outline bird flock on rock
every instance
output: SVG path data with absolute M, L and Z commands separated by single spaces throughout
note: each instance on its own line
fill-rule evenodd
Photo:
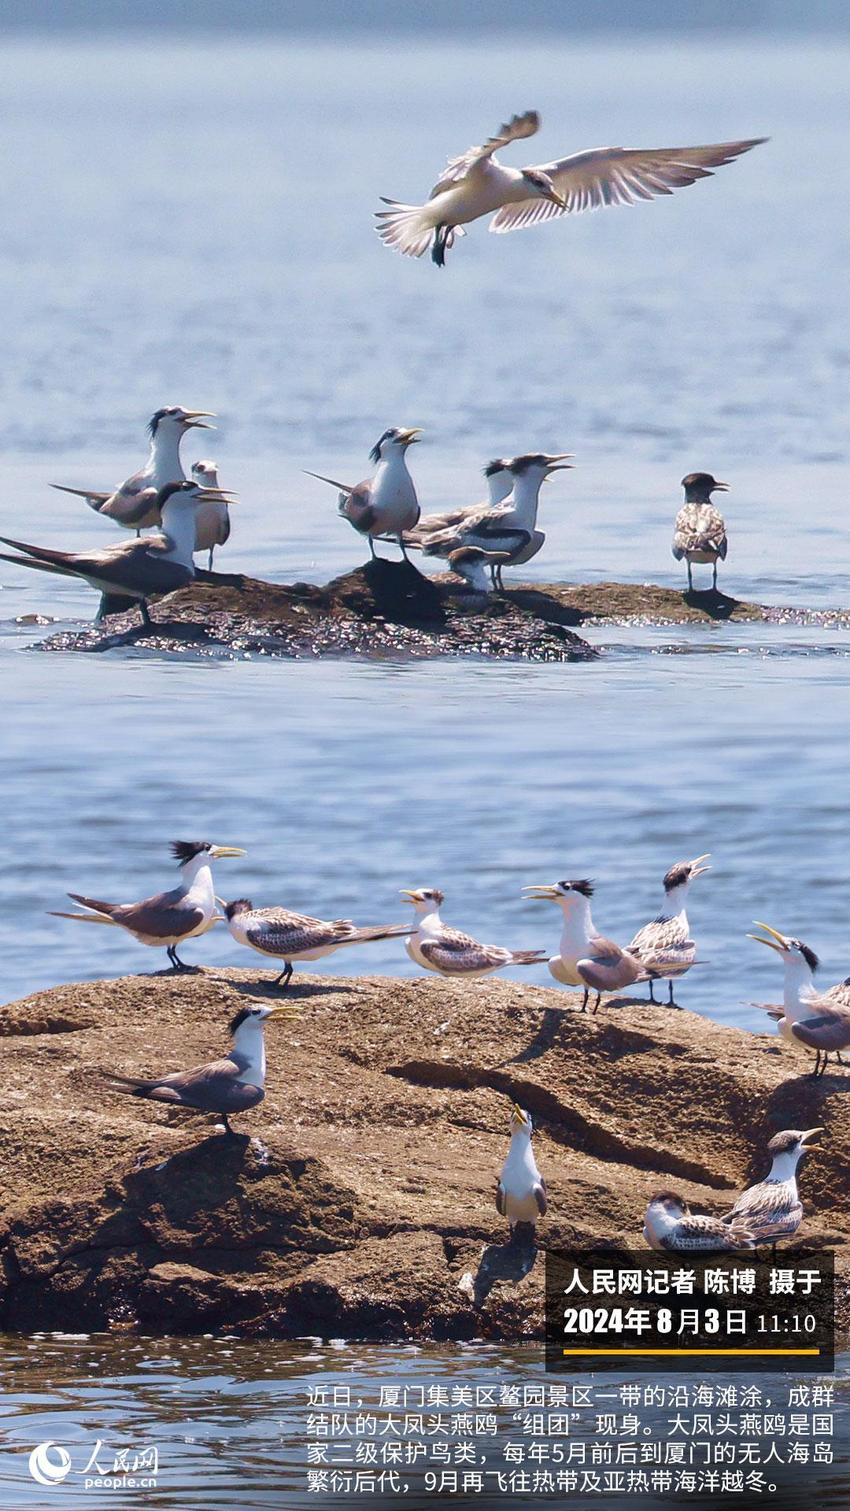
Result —
M 71 552 L 0 536 L 17 554 L 0 551 L 0 559 L 51 575 L 84 581 L 100 594 L 98 621 L 138 603 L 144 624 L 151 625 L 150 601 L 186 586 L 196 578 L 195 554 L 206 553 L 209 571 L 217 548 L 225 545 L 231 534 L 230 509 L 238 495 L 221 487 L 217 463 L 207 459 L 195 461 L 187 479 L 180 455 L 180 442 L 188 430 L 210 427 L 210 413 L 171 405 L 156 412 L 149 423 L 150 451 L 145 464 L 111 492 L 54 483 L 59 490 L 84 499 L 95 512 L 134 535 L 132 540 Z M 491 460 L 483 467 L 487 498 L 456 508 L 423 514 L 407 460 L 408 449 L 422 437 L 420 428 L 388 427 L 369 453 L 376 469 L 368 479 L 351 486 L 317 473 L 307 473 L 338 490 L 338 513 L 367 541 L 372 559 L 376 558 L 376 542 L 396 542 L 408 564 L 410 550 L 422 558 L 443 560 L 454 575 L 449 582 L 459 591 L 478 596 L 504 591 L 503 570 L 525 565 L 541 551 L 547 537 L 538 524 L 541 488 L 555 473 L 572 469 L 572 454 L 534 452 Z M 712 493 L 729 487 L 701 471 L 684 477 L 685 504 L 676 516 L 672 549 L 675 558 L 686 562 L 689 590 L 693 590 L 693 564 L 713 565 L 713 589 L 717 588 L 717 562 L 728 554 L 724 517 L 711 502 Z
M 280 906 L 255 907 L 247 898 L 227 902 L 216 893 L 212 863 L 246 854 L 240 847 L 176 840 L 171 847 L 180 872 L 178 885 L 135 903 L 114 903 L 75 893 L 69 894 L 80 910 L 53 915 L 81 922 L 121 928 L 143 945 L 165 949 L 173 972 L 198 971 L 178 956 L 177 947 L 224 921 L 234 941 L 284 966 L 272 984 L 285 991 L 297 962 L 318 960 L 345 947 L 401 938 L 413 963 L 448 980 L 474 981 L 509 967 L 544 965 L 559 984 L 583 990 L 581 1008 L 597 1010 L 602 999 L 646 983 L 653 1003 L 655 982 L 669 982 L 668 1005 L 674 1006 L 673 987 L 699 961 L 687 914 L 689 888 L 709 870 L 707 853 L 672 865 L 664 876 L 661 911 L 638 930 L 625 949 L 596 933 L 591 914 L 592 882 L 582 879 L 526 887 L 526 899 L 552 902 L 562 910 L 562 928 L 556 954 L 488 944 L 443 922 L 444 895 L 438 888 L 402 889 L 401 896 L 413 907 L 413 921 L 357 927 L 350 919 L 325 920 Z M 692 1213 L 685 1199 L 668 1190 L 654 1195 L 647 1209 L 644 1236 L 652 1248 L 695 1254 L 753 1249 L 794 1235 L 803 1216 L 796 1185 L 796 1166 L 819 1129 L 782 1131 L 767 1145 L 773 1164 L 765 1179 L 746 1191 L 721 1218 Z M 233 1042 L 229 1056 L 206 1065 L 149 1079 L 108 1072 L 109 1085 L 121 1093 L 219 1115 L 230 1133 L 229 1116 L 253 1108 L 263 1098 L 265 1081 L 264 1024 L 295 1012 L 286 1005 L 251 1004 L 230 1025 Z M 748 936 L 779 954 L 784 966 L 784 1004 L 765 1008 L 784 1038 L 815 1053 L 814 1078 L 824 1075 L 829 1056 L 850 1048 L 850 981 L 818 993 L 813 980 L 819 961 L 809 946 L 760 923 L 761 933 Z M 514 1105 L 510 1118 L 510 1148 L 497 1186 L 496 1207 L 512 1226 L 535 1224 L 546 1211 L 546 1185 L 537 1167 L 531 1145 L 532 1122 L 528 1112 Z

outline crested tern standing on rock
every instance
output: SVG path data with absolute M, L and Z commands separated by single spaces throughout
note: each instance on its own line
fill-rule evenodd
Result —
M 196 516 L 196 528 L 195 551 L 208 551 L 208 570 L 212 571 L 215 547 L 226 544 L 231 532 L 231 522 L 226 498 L 223 494 L 217 501 L 210 498 L 200 504 Z M 217 464 L 210 460 L 198 460 L 191 467 L 192 480 L 205 489 L 220 490 Z
M 539 113 L 530 109 L 503 124 L 494 136 L 449 161 L 424 205 L 412 205 L 381 197 L 387 208 L 376 212 L 377 233 L 385 243 L 408 257 L 421 257 L 430 247 L 432 262 L 443 267 L 446 254 L 466 224 L 496 211 L 488 229 L 498 234 L 520 229 L 561 215 L 667 195 L 704 177 L 767 139 L 757 138 L 703 146 L 648 149 L 600 148 L 587 150 L 541 165 L 519 169 L 503 166 L 494 155 L 498 149 L 536 134 L 541 124 Z
M 529 899 L 551 901 L 562 907 L 563 923 L 558 954 L 547 961 L 550 974 L 561 984 L 583 988 L 582 1011 L 586 1010 L 591 992 L 596 994 L 593 1011 L 598 1010 L 602 995 L 618 993 L 657 974 L 643 966 L 642 962 L 612 941 L 598 934 L 593 925 L 590 902 L 594 889 L 591 880 L 563 880 L 554 884 L 536 884 L 523 888 Z
M 775 1135 L 766 1145 L 772 1161 L 770 1172 L 766 1178 L 745 1190 L 727 1215 L 727 1222 L 743 1221 L 752 1232 L 755 1244 L 776 1244 L 779 1240 L 793 1237 L 800 1225 L 804 1214 L 798 1191 L 796 1174 L 799 1161 L 807 1151 L 809 1142 L 824 1130 L 820 1126 L 807 1130 L 786 1130 Z
M 294 1011 L 287 1003 L 270 1006 L 257 1004 L 244 1008 L 231 1020 L 229 1028 L 233 1041 L 230 1053 L 224 1058 L 184 1071 L 172 1072 L 160 1077 L 147 1079 L 123 1075 L 113 1072 L 102 1072 L 102 1078 L 113 1091 L 168 1105 L 221 1116 L 226 1136 L 235 1136 L 228 1117 L 249 1110 L 263 1100 L 265 1092 L 266 1062 L 263 1026 L 268 1022 L 293 1017 Z
M 157 495 L 157 515 L 161 520 L 162 532 L 96 550 L 68 553 L 0 536 L 0 541 L 25 554 L 16 556 L 0 552 L 0 559 L 50 574 L 83 580 L 102 595 L 98 618 L 138 601 L 144 625 L 152 625 L 148 604 L 149 597 L 167 594 L 187 585 L 195 576 L 194 558 L 197 509 L 206 502 L 234 501 L 233 496 L 216 489 L 203 489 L 193 482 L 167 484 Z
M 150 448 L 148 459 L 140 470 L 129 477 L 113 492 L 103 492 L 53 484 L 56 489 L 84 498 L 94 510 L 126 528 L 138 530 L 161 523 L 157 495 L 166 485 L 186 479 L 180 455 L 180 443 L 187 430 L 195 428 L 213 429 L 205 421 L 215 417 L 211 412 L 190 410 L 178 405 L 165 407 L 156 411 L 149 422 Z
M 408 559 L 403 533 L 414 529 L 420 517 L 420 509 L 414 484 L 407 466 L 406 455 L 408 448 L 420 439 L 420 428 L 391 427 L 384 431 L 370 452 L 370 459 L 377 465 L 374 476 L 352 487 L 311 471 L 305 473 L 339 490 L 338 510 L 358 533 L 367 536 L 372 559 L 377 559 L 373 541 L 376 537 L 391 536 L 399 543 L 403 556 Z
M 841 1052 L 850 1049 L 850 977 L 821 993 L 815 987 L 814 974 L 819 967 L 819 960 L 814 951 L 800 940 L 785 936 L 759 921 L 756 925 L 770 936 L 748 935 L 752 939 L 773 949 L 781 956 L 784 968 L 784 1006 L 782 1010 L 769 1006 L 764 1009 L 777 1024 L 781 1036 L 791 1043 L 800 1043 L 815 1053 L 814 1079 L 825 1074 L 830 1053 L 842 1064 Z
M 571 469 L 570 454 L 529 453 L 512 459 L 507 465 L 514 481 L 510 493 L 499 503 L 467 515 L 458 525 L 431 531 L 420 537 L 419 529 L 413 532 L 409 542 L 421 545 L 424 554 L 447 558 L 455 550 L 471 546 L 504 554 L 511 564 L 531 559 L 546 538 L 536 528 L 540 489 L 544 481 L 557 471 Z M 493 571 L 494 584 L 502 588 L 501 563 Z
M 663 908 L 655 919 L 639 930 L 628 946 L 629 951 L 647 966 L 659 971 L 663 980 L 665 966 L 671 971 L 668 980 L 668 1005 L 674 1005 L 673 980 L 681 977 L 696 960 L 696 944 L 689 936 L 689 924 L 687 914 L 687 896 L 690 884 L 695 878 L 712 868 L 704 864 L 710 857 L 707 853 L 692 860 L 677 863 L 668 870 L 663 881 L 665 896 Z M 649 979 L 649 999 L 654 1002 L 654 981 Z
M 247 946 L 268 957 L 276 957 L 285 961 L 285 968 L 274 984 L 285 989 L 293 973 L 293 962 L 320 959 L 348 945 L 376 942 L 407 935 L 410 928 L 404 924 L 368 927 L 358 927 L 349 919 L 325 921 L 281 907 L 254 908 L 253 903 L 245 898 L 222 904 L 230 933 L 236 942 Z
M 422 515 L 414 530 L 405 536 L 405 543 L 425 549 L 430 538 L 442 539 L 446 532 L 458 531 L 466 524 L 493 509 L 511 494 L 514 484 L 511 459 L 497 458 L 486 464 L 483 470 L 488 496 L 486 500 L 455 509 Z
M 512 1232 L 518 1224 L 528 1224 L 535 1228 L 539 1218 L 546 1214 L 548 1204 L 546 1184 L 537 1166 L 532 1145 L 533 1124 L 529 1113 L 514 1103 L 509 1120 L 510 1141 L 508 1153 L 497 1181 L 495 1202 L 499 1214 L 508 1219 Z
M 69 893 L 72 900 L 89 910 L 85 913 L 51 912 L 52 916 L 125 928 L 140 944 L 165 949 L 174 971 L 197 973 L 201 967 L 188 965 L 178 957 L 176 946 L 186 940 L 207 932 L 216 918 L 217 903 L 212 876 L 212 862 L 218 859 L 245 855 L 244 849 L 196 841 L 171 843 L 171 851 L 180 868 L 181 876 L 177 887 L 135 903 L 117 904 Z
M 753 1234 L 743 1217 L 730 1222 L 710 1216 L 691 1213 L 688 1203 L 679 1195 L 671 1191 L 660 1191 L 651 1198 L 646 1211 L 643 1237 L 650 1248 L 656 1251 L 695 1254 L 707 1254 L 751 1250 L 754 1246 Z
M 509 966 L 545 963 L 546 951 L 532 950 L 513 951 L 501 946 L 483 944 L 472 937 L 444 924 L 440 916 L 440 908 L 444 901 L 444 894 L 439 889 L 428 889 L 404 890 L 400 893 L 413 905 L 417 916 L 417 925 L 406 940 L 407 953 L 417 965 L 446 977 L 481 978 Z
M 688 575 L 688 591 L 693 591 L 692 565 L 710 563 L 713 567 L 712 590 L 717 591 L 717 561 L 726 559 L 728 546 L 725 522 L 722 513 L 710 502 L 713 491 L 728 491 L 730 485 L 715 480 L 710 473 L 690 473 L 681 480 L 685 493 L 685 503 L 676 516 L 672 552 L 677 562 L 685 558 Z

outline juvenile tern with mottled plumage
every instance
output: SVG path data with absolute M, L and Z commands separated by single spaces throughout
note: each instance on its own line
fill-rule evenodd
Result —
M 236 942 L 249 947 L 267 957 L 275 957 L 285 962 L 285 967 L 274 984 L 285 989 L 293 973 L 293 962 L 320 959 L 348 945 L 376 942 L 407 935 L 410 927 L 402 924 L 359 928 L 349 919 L 325 921 L 281 907 L 255 908 L 250 900 L 242 899 L 222 904 L 230 933 Z
M 472 937 L 444 924 L 439 916 L 444 894 L 439 889 L 427 888 L 414 890 L 403 890 L 401 894 L 413 905 L 417 916 L 417 925 L 406 940 L 407 953 L 414 962 L 425 969 L 447 977 L 461 977 L 465 979 L 476 979 L 513 965 L 531 965 L 546 962 L 546 952 L 537 950 L 514 951 L 501 946 L 483 944 Z
M 727 1217 L 728 1222 L 743 1221 L 752 1233 L 755 1243 L 776 1245 L 779 1240 L 793 1237 L 800 1225 L 804 1212 L 797 1185 L 797 1168 L 811 1141 L 824 1130 L 820 1126 L 806 1130 L 786 1130 L 775 1135 L 766 1145 L 772 1161 L 770 1171 L 765 1179 L 746 1189 L 735 1203 Z
M 696 960 L 696 944 L 690 937 L 687 909 L 687 897 L 690 884 L 697 877 L 711 868 L 703 863 L 710 859 L 707 853 L 692 860 L 677 863 L 668 870 L 663 881 L 665 896 L 663 908 L 655 919 L 639 930 L 628 946 L 629 951 L 646 966 L 658 972 L 658 976 L 649 980 L 649 999 L 654 1002 L 654 979 L 663 979 L 668 969 L 668 1005 L 674 1006 L 673 982 L 682 976 Z
M 646 1212 L 643 1236 L 650 1248 L 659 1252 L 670 1252 L 697 1255 L 751 1250 L 754 1246 L 753 1234 L 743 1217 L 729 1221 L 705 1215 L 691 1213 L 688 1203 L 679 1195 L 671 1191 L 660 1191 L 651 1198 Z
M 385 209 L 376 212 L 377 232 L 383 241 L 407 257 L 421 257 L 430 247 L 432 262 L 443 267 L 446 253 L 467 223 L 493 213 L 489 229 L 499 235 L 557 217 L 609 205 L 630 204 L 669 193 L 693 183 L 767 139 L 757 138 L 703 146 L 650 149 L 599 148 L 587 150 L 541 165 L 519 169 L 504 166 L 495 157 L 496 150 L 533 135 L 540 129 L 540 115 L 531 109 L 503 124 L 494 136 L 449 161 L 424 205 L 412 205 L 384 198 Z
M 730 485 L 715 480 L 711 474 L 699 472 L 689 474 L 681 480 L 685 493 L 685 503 L 676 516 L 672 549 L 673 559 L 686 561 L 688 576 L 688 590 L 693 591 L 692 565 L 711 563 L 713 567 L 712 589 L 717 590 L 717 561 L 726 559 L 728 546 L 725 522 L 722 513 L 711 503 L 711 494 L 716 491 L 728 491 Z

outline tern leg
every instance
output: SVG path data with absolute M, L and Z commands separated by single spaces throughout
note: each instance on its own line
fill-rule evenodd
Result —
M 654 996 L 654 983 L 651 978 L 649 982 L 649 1001 L 656 1004 L 656 1000 Z
M 687 561 L 688 585 L 688 590 L 690 593 L 693 589 L 692 568 L 690 560 Z
M 214 551 L 214 547 L 209 548 L 208 561 L 208 570 L 212 571 L 213 567 Z
M 716 591 L 717 589 L 717 560 L 715 559 L 713 566 L 713 590 Z
M 371 559 L 374 561 L 380 559 L 375 550 L 373 538 L 369 535 L 368 539 Z
M 668 981 L 668 1007 L 679 1007 L 674 997 L 674 985 L 671 977 Z
M 175 971 L 185 973 L 199 973 L 201 968 L 185 962 L 177 955 L 176 946 L 170 946 L 166 951 Z
M 223 1113 L 221 1116 L 225 1131 L 225 1136 L 233 1138 L 238 1136 L 231 1126 L 227 1114 Z
M 583 995 L 581 1011 L 585 1011 L 586 1010 L 589 998 L 589 990 L 587 986 L 585 986 Z
M 287 988 L 293 972 L 293 966 L 291 962 L 287 962 L 283 971 L 272 984 L 282 990 Z
M 442 267 L 445 265 L 445 253 L 449 230 L 448 226 L 442 225 L 438 225 L 435 229 L 431 255 L 432 262 L 437 266 Z
M 145 599 L 139 599 L 139 605 L 143 624 L 147 627 L 151 627 L 153 623 L 148 607 L 147 603 Z
M 599 1008 L 601 1001 L 601 994 L 598 990 L 596 993 L 596 1000 L 592 1012 L 595 1015 Z
M 398 533 L 397 540 L 404 560 L 409 563 L 410 561 L 403 538 L 402 534 Z

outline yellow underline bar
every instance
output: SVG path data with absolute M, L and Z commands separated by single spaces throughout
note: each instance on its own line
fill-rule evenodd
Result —
M 563 1356 L 580 1355 L 615 1357 L 630 1355 L 657 1356 L 705 1356 L 712 1357 L 753 1356 L 816 1356 L 820 1354 L 820 1348 L 802 1348 L 798 1349 L 784 1348 L 769 1349 L 747 1348 L 721 1350 L 701 1348 L 657 1349 L 624 1348 L 614 1349 L 566 1349 L 562 1350 Z

